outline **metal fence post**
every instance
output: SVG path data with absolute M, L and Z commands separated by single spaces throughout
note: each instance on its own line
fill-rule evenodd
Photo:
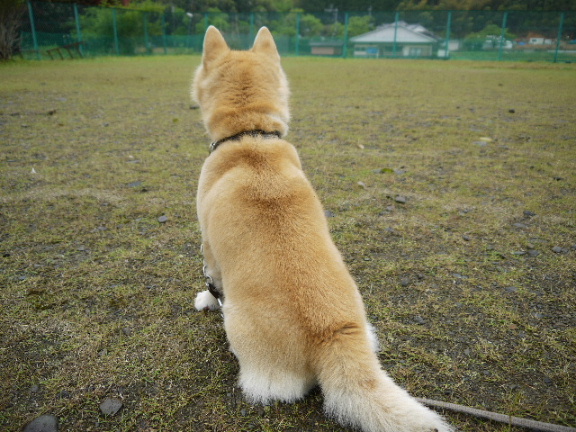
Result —
M 167 54 L 167 42 L 166 27 L 165 10 L 162 14 L 161 27 L 162 25 L 162 38 L 163 44 L 164 54 Z
M 349 18 L 349 14 L 347 11 L 345 14 L 345 23 L 344 36 L 343 55 L 342 53 L 343 58 L 346 58 L 348 54 L 348 44 Z
M 504 12 L 502 24 L 502 27 L 500 41 L 498 59 L 500 61 L 502 60 L 503 52 L 503 48 L 505 40 L 506 31 L 507 23 L 508 12 Z
M 397 47 L 397 34 L 399 18 L 399 12 L 396 12 L 395 17 L 394 35 L 393 46 L 393 57 L 396 57 Z
M 450 57 L 450 47 L 451 27 L 452 15 L 452 11 L 448 11 L 447 22 L 446 34 L 445 43 L 445 50 L 444 57 L 447 59 L 451 58 Z
M 561 40 L 562 38 L 564 24 L 565 16 L 565 12 L 561 12 L 560 15 L 560 19 L 558 31 L 556 47 L 553 62 L 556 63 L 558 62 L 558 58 Z
M 82 42 L 83 38 L 81 29 L 80 18 L 78 10 L 78 6 L 75 2 L 73 5 L 75 19 L 77 35 L 77 42 Z M 81 55 L 83 56 L 83 47 L 81 43 L 79 46 L 78 44 L 78 49 Z
M 31 26 L 31 30 L 33 42 L 33 48 L 36 54 L 37 59 L 40 60 L 41 56 L 39 50 L 36 32 L 35 27 L 33 9 L 32 5 L 30 1 L 28 1 L 27 4 L 28 5 L 29 17 Z
M 148 27 L 148 12 L 144 11 L 142 15 L 143 15 L 143 20 L 144 40 L 146 53 L 151 54 L 149 38 Z
M 119 41 L 117 23 L 117 10 L 112 8 L 113 26 L 114 46 L 116 54 L 116 55 L 120 56 Z
M 296 48 L 295 52 L 296 56 L 300 56 L 300 32 L 301 18 L 301 14 L 302 13 L 298 12 L 296 18 Z

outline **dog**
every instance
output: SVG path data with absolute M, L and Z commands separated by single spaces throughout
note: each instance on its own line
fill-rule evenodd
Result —
M 304 173 L 296 149 L 284 139 L 288 131 L 289 113 L 289 87 L 273 37 L 265 26 L 260 29 L 250 51 L 231 50 L 220 32 L 211 25 L 205 33 L 202 61 L 195 74 L 191 94 L 201 109 L 204 124 L 212 140 L 211 151 L 201 170 L 197 195 L 197 212 L 202 235 L 202 246 L 209 289 L 198 294 L 194 303 L 197 310 L 217 310 L 222 305 L 226 335 L 240 366 L 239 383 L 247 400 L 253 403 L 268 404 L 274 401 L 292 402 L 302 398 L 316 385 L 321 386 L 326 413 L 344 425 L 355 427 L 365 432 L 447 432 L 453 430 L 440 416 L 422 405 L 396 384 L 381 368 L 375 353 L 376 339 L 367 320 L 360 293 L 331 237 L 322 205 Z

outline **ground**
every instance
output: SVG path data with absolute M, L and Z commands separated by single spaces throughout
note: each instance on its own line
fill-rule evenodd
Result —
M 324 204 L 334 238 L 360 288 L 381 344 L 380 361 L 393 378 L 415 395 L 563 425 L 576 425 L 576 126 L 574 65 L 286 58 L 284 63 L 293 91 L 290 139 L 298 149 L 306 172 Z M 302 402 L 261 407 L 247 404 L 236 386 L 237 364 L 227 345 L 220 314 L 195 312 L 192 300 L 203 287 L 195 197 L 198 175 L 209 144 L 198 110 L 192 108 L 187 91 L 199 57 L 159 57 L 6 63 L 0 65 L 0 429 L 14 432 L 42 414 L 57 416 L 60 431 L 345 431 L 322 413 L 322 395 L 317 389 Z M 512 427 L 445 412 L 449 420 L 463 431 L 515 431 Z M 123 403 L 119 412 L 104 414 L 100 405 L 110 397 Z

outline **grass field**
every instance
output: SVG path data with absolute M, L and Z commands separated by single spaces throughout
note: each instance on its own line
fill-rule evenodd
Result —
M 381 342 L 380 361 L 393 378 L 416 396 L 437 399 L 557 424 L 576 426 L 576 66 L 568 65 L 287 58 L 283 62 L 292 85 L 292 124 L 288 138 L 298 148 L 306 171 L 325 206 L 333 236 L 359 286 Z M 237 363 L 227 347 L 220 314 L 195 313 L 192 300 L 203 285 L 194 199 L 199 172 L 209 144 L 198 110 L 191 109 L 188 90 L 197 57 L 151 57 L 0 64 L 0 430 L 17 431 L 42 413 L 57 416 L 61 431 L 346 431 L 322 414 L 322 397 L 318 390 L 299 403 L 259 407 L 246 404 L 236 386 Z M 513 431 L 517 429 L 462 415 L 444 414 L 463 431 Z M 122 408 L 114 415 L 103 415 L 100 405 L 107 397 L 121 400 Z

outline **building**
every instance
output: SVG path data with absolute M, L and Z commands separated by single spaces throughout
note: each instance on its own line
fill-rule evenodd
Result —
M 309 42 L 311 53 L 312 55 L 325 56 L 342 56 L 343 52 L 344 42 L 343 40 L 325 40 L 321 39 L 319 40 L 314 40 Z
M 424 27 L 418 24 L 408 24 L 402 21 L 383 25 L 370 32 L 350 38 L 350 42 L 353 47 L 353 52 L 355 57 L 389 57 L 426 58 L 436 57 L 436 51 L 440 40 Z

